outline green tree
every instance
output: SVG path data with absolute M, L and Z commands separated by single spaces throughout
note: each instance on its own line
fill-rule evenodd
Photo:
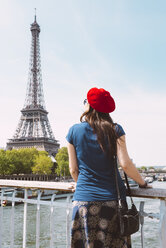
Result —
M 0 151 L 0 174 L 4 175 L 11 174 L 27 174 L 32 173 L 32 167 L 33 169 L 33 173 L 51 174 L 51 168 L 53 164 L 46 151 L 39 151 L 35 148 L 23 148 L 18 150 L 15 149 L 6 151 L 2 149 Z
M 20 158 L 20 161 L 22 165 L 22 173 L 23 173 L 27 174 L 32 172 L 32 167 L 34 166 L 36 155 L 40 154 L 39 153 L 39 151 L 37 149 L 33 148 L 26 148 L 18 150 Z
M 154 170 L 156 169 L 152 166 L 151 166 L 147 169 Z
M 18 150 L 14 149 L 10 151 L 6 151 L 7 160 L 8 158 L 9 168 L 10 174 L 27 174 L 32 172 L 32 168 L 34 165 L 35 156 L 39 153 L 37 149 L 33 148 L 23 148 Z
M 40 155 L 43 155 L 48 156 L 48 152 L 44 151 L 38 151 L 39 156 Z
M 143 171 L 147 171 L 147 167 L 143 166 L 141 166 L 141 170 Z
M 0 151 L 0 174 L 3 175 L 10 174 L 9 164 L 8 159 L 6 155 L 6 151 L 2 149 Z
M 34 162 L 35 164 L 32 168 L 33 173 L 36 174 L 47 174 L 47 175 L 51 174 L 52 170 L 51 169 L 53 165 L 53 161 L 52 163 L 51 158 L 44 154 L 40 154 L 38 155 L 37 155 Z
M 63 147 L 59 149 L 57 154 L 56 155 L 55 160 L 56 158 L 57 164 L 57 168 L 55 169 L 55 173 L 56 171 L 57 175 L 68 176 L 70 175 L 69 168 L 69 160 L 68 156 L 67 147 Z
M 10 173 L 8 174 L 16 174 L 23 173 L 23 168 L 22 161 L 20 159 L 18 150 L 14 149 L 13 150 L 9 151 L 11 150 L 6 151 L 6 155 L 8 160 Z

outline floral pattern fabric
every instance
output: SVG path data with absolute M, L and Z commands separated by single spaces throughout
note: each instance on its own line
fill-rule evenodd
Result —
M 90 202 L 74 201 L 73 204 L 72 227 L 71 234 L 71 248 L 131 248 L 130 239 L 126 237 L 122 238 L 117 238 L 117 231 L 116 233 L 117 227 L 117 201 L 100 201 Z M 125 200 L 122 204 L 127 207 Z

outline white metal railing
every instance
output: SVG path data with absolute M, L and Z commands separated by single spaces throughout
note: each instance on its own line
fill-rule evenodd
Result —
M 11 196 L 5 195 L 5 192 L 9 190 L 9 188 L 1 188 L 0 203 L 1 201 L 0 214 L 0 247 L 4 248 L 2 247 L 3 238 L 3 223 L 4 201 L 11 202 L 11 210 L 10 232 L 10 248 L 14 248 L 14 239 L 15 225 L 14 221 L 15 213 L 15 203 L 24 203 L 23 220 L 23 228 L 22 247 L 25 248 L 27 247 L 26 236 L 27 238 L 27 222 L 28 216 L 27 214 L 28 204 L 32 204 L 36 205 L 37 210 L 36 211 L 36 248 L 40 248 L 40 206 L 43 205 L 50 207 L 50 243 L 47 247 L 53 248 L 54 247 L 54 220 L 53 215 L 56 208 L 63 208 L 65 213 L 66 211 L 66 246 L 64 247 L 70 248 L 70 221 L 69 217 L 71 206 L 72 208 L 71 199 L 73 193 L 63 194 L 59 195 L 53 194 L 52 195 L 50 200 L 42 200 L 42 193 L 43 189 L 48 189 L 52 190 L 57 188 L 60 189 L 63 187 L 63 190 L 66 191 L 68 187 L 68 184 L 63 185 L 59 187 L 59 183 L 55 183 L 45 182 L 33 182 L 35 181 L 29 182 L 23 181 L 23 183 L 17 181 L 11 183 L 11 179 L 8 183 L 6 179 L 3 184 L 1 179 L 1 185 L 0 187 L 9 185 L 12 189 L 13 185 L 16 188 L 14 188 Z M 37 195 L 35 199 L 28 199 L 28 189 L 32 189 L 37 188 Z M 23 188 L 24 194 L 23 198 L 16 196 L 17 188 Z M 56 201 L 56 199 L 62 198 L 66 197 L 65 203 Z M 12 187 L 11 184 L 12 183 Z
M 137 188 L 133 188 L 131 191 L 132 196 L 135 197 L 143 198 L 158 199 L 160 200 L 160 212 L 155 214 L 153 213 L 148 213 L 144 212 L 144 203 L 146 202 L 142 201 L 140 203 L 139 210 L 141 229 L 141 247 L 143 248 L 147 248 L 145 247 L 144 232 L 144 219 L 145 217 L 154 218 L 159 220 L 159 240 L 160 248 L 166 248 L 166 189 L 152 188 L 143 189 Z
M 28 248 L 26 244 L 27 230 L 27 221 L 28 217 L 27 212 L 28 204 L 35 204 L 37 209 L 36 214 L 36 243 L 35 247 L 38 248 L 40 247 L 40 217 L 41 212 L 40 210 L 42 205 L 47 205 L 50 209 L 50 243 L 47 247 L 54 248 L 54 237 L 55 235 L 53 225 L 54 227 L 54 220 L 53 215 L 56 208 L 64 208 L 64 214 L 66 211 L 66 243 L 65 247 L 70 248 L 70 218 L 69 218 L 71 206 L 71 199 L 72 193 L 70 188 L 69 190 L 70 183 L 50 182 L 24 181 L 10 180 L 0 180 L 1 195 L 0 196 L 1 205 L 0 210 L 0 247 L 5 248 L 7 247 L 2 247 L 3 231 L 3 204 L 2 204 L 4 200 L 11 201 L 12 205 L 11 207 L 10 236 L 10 248 L 14 248 L 14 237 L 15 227 L 14 223 L 15 211 L 15 202 L 22 202 L 24 205 L 23 231 L 22 246 L 24 248 Z M 141 232 L 141 240 L 142 248 L 145 248 L 144 235 L 144 217 L 155 218 L 159 220 L 159 236 L 160 248 L 166 248 L 166 190 L 162 189 L 141 189 L 137 188 L 131 190 L 132 196 L 142 198 L 160 199 L 160 212 L 157 214 L 144 212 L 144 202 L 141 200 L 139 210 L 140 214 Z M 42 199 L 42 190 L 59 190 L 68 192 L 68 194 L 63 194 L 63 197 L 67 197 L 66 198 L 65 204 L 61 202 L 55 200 L 60 197 L 56 193 L 52 194 L 51 199 L 48 201 Z M 37 195 L 35 199 L 28 199 L 28 189 L 37 189 Z M 16 193 L 18 188 L 22 188 L 24 192 L 24 198 L 18 197 L 17 198 Z M 11 196 L 4 196 L 7 188 L 14 188 Z M 3 187 L 8 187 L 4 189 Z

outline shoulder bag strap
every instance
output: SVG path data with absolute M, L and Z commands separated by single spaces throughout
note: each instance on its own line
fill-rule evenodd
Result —
M 125 179 L 128 191 L 129 196 L 131 200 L 131 204 L 134 204 L 131 194 L 130 186 L 129 185 L 128 178 L 125 172 L 124 173 Z
M 116 188 L 118 196 L 118 203 L 120 207 L 122 207 L 120 193 L 118 182 L 117 169 L 118 169 L 117 160 L 117 156 L 114 156 L 114 166 L 115 174 Z M 131 201 L 131 204 L 134 204 L 133 200 L 131 196 L 131 192 L 127 176 L 125 172 L 124 173 L 125 179 L 128 191 L 129 196 Z
M 118 197 L 118 207 L 121 208 L 122 208 L 122 205 L 121 200 L 119 187 L 118 182 L 117 169 L 118 169 L 117 162 L 117 158 L 115 155 L 113 161 L 114 159 L 114 167 L 115 175 L 116 189 Z

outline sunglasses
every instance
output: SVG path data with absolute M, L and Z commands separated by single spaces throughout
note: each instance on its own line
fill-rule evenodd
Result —
M 88 102 L 86 98 L 83 102 L 83 103 L 85 106 Z

